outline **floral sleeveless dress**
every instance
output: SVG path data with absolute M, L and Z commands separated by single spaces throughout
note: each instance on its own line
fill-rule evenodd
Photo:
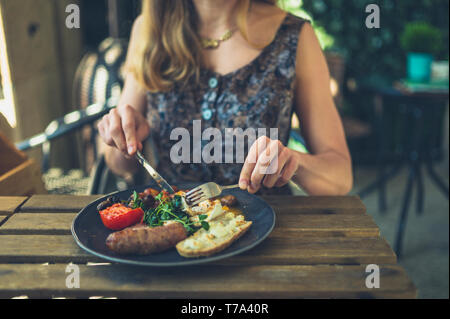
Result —
M 171 148 L 180 140 L 171 140 L 170 136 L 173 129 L 181 127 L 187 129 L 193 137 L 193 120 L 201 120 L 201 130 L 211 127 L 219 129 L 224 137 L 226 128 L 242 128 L 245 132 L 246 128 L 266 128 L 268 137 L 270 128 L 278 128 L 278 139 L 286 146 L 289 138 L 291 118 L 293 111 L 294 88 L 297 44 L 300 31 L 306 20 L 287 14 L 271 43 L 263 49 L 255 59 L 245 66 L 223 76 L 206 68 L 201 69 L 199 81 L 195 81 L 182 88 L 176 85 L 170 92 L 158 93 L 148 93 L 148 104 L 147 117 L 152 129 L 153 154 L 156 158 L 158 172 L 171 183 L 175 185 L 186 182 L 204 182 L 213 181 L 222 185 L 237 184 L 243 163 L 225 163 L 225 158 L 219 163 L 192 163 L 192 153 L 190 163 L 182 163 L 176 164 L 171 161 L 170 154 Z M 261 189 L 260 194 L 290 194 L 289 187 L 269 189 Z M 245 149 L 246 153 L 251 145 L 246 145 Z M 202 147 L 209 142 L 203 140 Z M 221 156 L 225 157 L 225 146 Z

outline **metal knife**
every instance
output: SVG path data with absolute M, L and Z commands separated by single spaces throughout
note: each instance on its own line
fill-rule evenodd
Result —
M 174 194 L 175 192 L 173 189 L 166 180 L 157 173 L 157 172 L 149 163 L 143 156 L 140 151 L 136 151 L 136 158 L 139 162 L 147 171 L 153 179 L 154 179 L 161 189 L 166 191 L 170 193 L 170 194 Z

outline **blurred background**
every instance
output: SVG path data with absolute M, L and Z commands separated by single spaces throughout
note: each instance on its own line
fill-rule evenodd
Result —
M 311 21 L 325 52 L 331 75 L 330 86 L 343 121 L 354 164 L 355 186 L 352 193 L 360 195 L 382 232 L 400 257 L 400 261 L 419 289 L 419 298 L 448 298 L 448 272 L 449 204 L 448 200 L 449 134 L 448 108 L 449 46 L 449 0 L 383 0 L 375 1 L 351 0 L 280 0 L 279 5 L 286 10 Z M 101 156 L 101 147 L 95 129 L 95 121 L 113 106 L 123 86 L 122 67 L 132 24 L 140 9 L 140 0 L 0 0 L 0 195 L 43 193 L 75 194 L 102 193 L 127 187 L 135 181 L 118 179 L 108 171 Z M 80 7 L 81 21 L 79 30 L 66 28 L 67 7 L 70 3 Z M 300 121 L 293 117 L 293 129 L 289 147 L 304 151 L 299 134 Z M 377 4 L 380 16 L 373 11 L 365 12 L 368 4 Z M 376 25 L 379 21 L 379 27 L 369 28 L 366 24 L 368 18 Z

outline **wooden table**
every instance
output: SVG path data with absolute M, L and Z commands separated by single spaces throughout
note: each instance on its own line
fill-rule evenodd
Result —
M 30 197 L 0 197 L 0 298 L 23 296 L 34 298 L 74 297 L 85 298 L 96 296 L 127 298 L 357 298 L 416 298 L 417 290 L 401 266 L 397 264 L 396 256 L 385 240 L 381 237 L 377 226 L 358 197 L 264 197 L 277 213 L 277 221 L 274 231 L 263 243 L 251 250 L 238 256 L 201 266 L 177 268 L 149 268 L 110 264 L 80 249 L 72 238 L 70 230 L 72 221 L 79 210 L 98 197 L 90 196 L 37 195 Z M 66 288 L 67 266 L 71 263 L 77 264 L 80 271 L 80 288 Z M 366 270 L 368 264 L 378 265 L 380 272 L 380 288 L 366 288 L 366 279 L 369 274 Z

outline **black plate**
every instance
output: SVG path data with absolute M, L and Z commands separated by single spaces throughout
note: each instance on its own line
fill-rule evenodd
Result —
M 224 195 L 230 194 L 235 195 L 239 203 L 239 207 L 243 212 L 246 219 L 253 222 L 249 230 L 228 248 L 212 256 L 195 258 L 186 258 L 179 255 L 175 248 L 160 253 L 143 256 L 138 256 L 134 255 L 126 256 L 119 255 L 111 251 L 106 247 L 105 242 L 106 238 L 112 231 L 108 229 L 104 226 L 96 209 L 97 205 L 111 195 L 115 195 L 124 200 L 128 199 L 134 190 L 128 190 L 114 193 L 98 199 L 81 210 L 74 220 L 71 228 L 74 239 L 81 248 L 94 255 L 113 262 L 120 263 L 147 266 L 165 267 L 168 266 L 181 266 L 205 263 L 230 257 L 241 253 L 254 247 L 263 241 L 271 232 L 275 224 L 275 214 L 272 208 L 264 201 L 260 198 L 239 189 L 225 190 Z M 136 191 L 141 192 L 146 188 L 155 186 L 152 185 L 148 186 L 136 187 Z M 181 187 L 181 189 L 189 189 L 190 187 Z

